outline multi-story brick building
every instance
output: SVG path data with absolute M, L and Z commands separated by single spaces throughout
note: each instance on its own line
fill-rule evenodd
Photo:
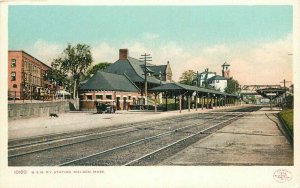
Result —
M 53 85 L 49 84 L 51 83 L 43 78 L 47 70 L 51 69 L 50 67 L 31 55 L 23 51 L 9 51 L 8 54 L 8 98 L 10 99 L 14 98 L 19 99 L 40 99 L 50 94 L 51 90 L 53 90 Z

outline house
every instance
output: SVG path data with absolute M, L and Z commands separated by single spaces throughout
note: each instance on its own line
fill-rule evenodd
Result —
M 194 82 L 195 86 L 205 87 L 205 83 L 207 83 L 207 80 L 212 77 L 216 75 L 216 72 L 209 72 L 207 68 L 206 70 L 202 72 L 197 75 L 196 79 L 194 79 Z
M 216 72 L 211 72 L 207 69 L 199 74 L 197 74 L 197 75 L 193 82 L 195 83 L 193 84 L 199 87 L 211 87 L 222 92 L 224 92 L 226 87 L 227 87 L 227 80 L 230 79 L 230 71 L 229 67 L 230 65 L 226 62 L 220 66 L 222 66 L 222 76 L 216 74 Z
M 140 90 L 126 75 L 122 75 L 98 71 L 88 80 L 79 88 L 80 104 L 80 110 L 87 110 L 96 109 L 96 104 L 97 102 L 101 103 L 105 103 L 117 106 L 117 110 L 123 110 L 128 109 L 129 105 L 134 105 L 138 103 L 140 96 L 141 98 Z
M 222 92 L 224 92 L 226 87 L 227 87 L 227 81 L 228 79 L 222 76 L 216 75 L 212 77 L 207 80 L 208 84 L 213 87 L 213 88 Z
M 49 96 L 50 92 L 55 90 L 50 82 L 44 79 L 44 76 L 47 70 L 51 69 L 50 67 L 31 55 L 23 51 L 8 51 L 8 99 L 41 99 L 42 96 L 44 100 L 46 96 Z

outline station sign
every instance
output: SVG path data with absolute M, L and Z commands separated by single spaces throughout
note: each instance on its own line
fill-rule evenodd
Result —
M 270 96 L 276 96 L 278 94 L 276 93 L 268 93 L 265 95 Z

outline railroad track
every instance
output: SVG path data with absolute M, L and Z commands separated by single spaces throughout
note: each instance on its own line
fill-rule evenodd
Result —
M 8 142 L 8 150 L 20 149 L 20 148 L 24 147 L 28 147 L 40 144 L 48 144 L 52 142 L 57 142 L 63 140 L 72 139 L 90 136 L 100 134 L 107 132 L 111 132 L 129 128 L 132 128 L 141 126 L 145 126 L 156 123 L 166 123 L 171 120 L 178 121 L 183 121 L 195 118 L 197 116 L 198 116 L 204 119 L 208 119 L 211 117 L 205 117 L 209 114 L 214 113 L 218 113 L 222 112 L 225 113 L 238 111 L 236 112 L 250 111 L 257 110 L 257 107 L 247 107 L 249 108 L 244 108 L 240 109 L 240 108 L 232 110 L 233 109 L 220 110 L 214 111 L 216 112 L 203 113 L 199 113 L 199 114 L 195 116 L 195 114 L 191 115 L 188 115 L 184 117 L 178 117 L 166 118 L 162 120 L 147 122 L 132 123 L 129 125 L 121 125 L 116 128 L 102 129 L 104 128 L 98 128 L 87 130 L 82 130 L 70 132 L 57 133 L 40 135 L 31 137 L 27 137 L 19 139 L 9 139 Z
M 117 133 L 113 135 L 108 136 L 104 136 L 96 138 L 89 138 L 84 141 L 80 141 L 72 143 L 64 143 L 61 145 L 55 145 L 50 147 L 40 148 L 32 150 L 30 147 L 28 151 L 19 153 L 11 153 L 8 158 L 9 160 L 9 165 L 17 166 L 25 164 L 29 166 L 34 165 L 41 166 L 46 165 L 48 166 L 50 161 L 52 166 L 65 158 L 66 157 L 65 153 L 73 153 L 70 151 L 81 150 L 82 155 L 87 154 L 94 150 L 107 150 L 111 148 L 115 147 L 144 138 L 147 136 L 154 136 L 163 132 L 174 131 L 178 131 L 183 129 L 176 130 L 182 126 L 180 122 L 175 125 L 174 121 L 169 123 L 173 124 L 171 128 L 168 124 L 158 126 L 157 129 L 149 129 L 149 127 L 140 129 L 134 133 Z M 210 120 L 206 119 L 203 123 L 217 119 L 221 118 L 225 115 L 219 117 L 215 117 Z M 70 154 L 72 158 L 78 158 L 78 153 L 76 154 Z M 188 121 L 183 121 L 187 124 L 192 124 Z M 52 157 L 57 156 L 59 157 Z
M 188 141 L 200 136 L 201 137 L 209 134 L 208 131 L 225 124 L 243 115 L 245 113 L 230 112 L 226 113 L 219 113 L 217 116 L 216 113 L 202 113 L 180 117 L 164 119 L 152 122 L 147 122 L 139 123 L 128 126 L 122 126 L 118 128 L 87 134 L 82 134 L 66 135 L 60 134 L 60 138 L 45 141 L 41 140 L 32 142 L 26 144 L 22 143 L 17 145 L 11 146 L 9 150 L 9 166 L 17 166 L 26 164 L 28 166 L 35 165 L 39 166 L 48 165 L 56 165 L 60 166 L 71 165 L 128 165 L 137 164 L 142 160 L 159 152 Z M 125 163 L 108 162 L 104 163 L 98 162 L 82 162 L 94 158 L 113 155 L 118 152 L 127 152 L 125 150 L 131 147 L 143 145 L 144 144 L 145 152 L 148 151 L 147 147 L 152 148 L 151 144 L 162 145 L 161 147 L 152 149 L 152 151 L 136 157 L 132 160 L 140 159 L 131 164 L 129 159 Z M 70 151 L 80 148 L 92 148 L 88 150 L 77 151 L 81 154 L 72 154 L 65 159 L 61 158 L 61 153 L 71 153 Z M 35 163 L 35 158 L 41 158 L 41 156 L 50 159 L 50 163 Z M 250 108 L 244 111 L 252 111 Z M 44 145 L 44 148 L 38 148 Z M 31 149 L 35 147 L 39 147 L 36 149 Z M 26 161 L 32 161 L 29 163 Z M 98 150 L 98 152 L 93 151 Z
M 193 138 L 198 135 L 203 134 L 223 124 L 231 121 L 245 114 L 241 113 L 229 118 L 224 120 L 223 117 L 228 116 L 228 114 L 224 115 L 214 118 L 214 120 L 222 120 L 215 124 L 214 121 L 208 120 L 200 124 L 195 125 L 195 124 L 182 127 L 169 131 L 164 132 L 153 136 L 138 140 L 103 151 L 98 152 L 93 154 L 59 164 L 58 166 L 75 165 L 95 165 L 99 166 L 108 165 L 124 165 L 126 166 L 134 164 L 157 153 L 167 149 L 179 143 L 184 142 L 188 140 Z M 154 144 L 164 145 L 153 151 L 135 159 L 127 161 L 127 158 L 132 158 L 132 155 L 136 156 L 139 152 L 133 152 L 132 150 L 137 151 L 141 151 L 146 150 Z M 213 124 L 211 125 L 199 128 L 200 125 L 208 124 L 211 123 Z M 130 148 L 131 146 L 132 148 L 130 154 L 126 149 Z M 124 158 L 124 152 L 130 155 Z M 120 164 L 125 160 L 126 162 L 125 164 Z M 179 133 L 180 134 L 175 136 L 173 135 Z M 116 160 L 114 156 L 117 156 L 117 160 Z M 118 156 L 121 156 L 122 160 Z M 100 161 L 98 160 L 100 156 Z M 197 129 L 194 128 L 197 127 Z
M 37 136 L 29 137 L 18 139 L 10 139 L 8 143 L 8 151 L 12 150 L 29 147 L 37 145 L 48 144 L 49 144 L 65 140 L 86 137 L 106 133 L 118 131 L 126 129 L 142 127 L 146 127 L 149 125 L 153 126 L 153 124 L 156 124 L 169 123 L 169 120 L 181 122 L 179 121 L 184 121 L 192 119 L 196 117 L 195 115 L 190 115 L 188 116 L 182 117 L 166 118 L 162 120 L 147 122 L 132 123 L 129 125 L 121 125 L 115 128 L 104 129 L 98 128 L 90 130 L 82 130 L 70 132 L 59 133 L 53 134 L 49 134 Z M 211 118 L 209 117 L 202 117 L 207 115 L 210 113 L 203 113 L 200 118 Z

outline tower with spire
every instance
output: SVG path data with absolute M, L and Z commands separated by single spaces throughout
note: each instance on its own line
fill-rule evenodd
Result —
M 226 61 L 222 66 L 221 64 L 222 68 L 222 76 L 226 78 L 230 78 L 230 68 L 229 70 L 230 63 L 229 65 Z

